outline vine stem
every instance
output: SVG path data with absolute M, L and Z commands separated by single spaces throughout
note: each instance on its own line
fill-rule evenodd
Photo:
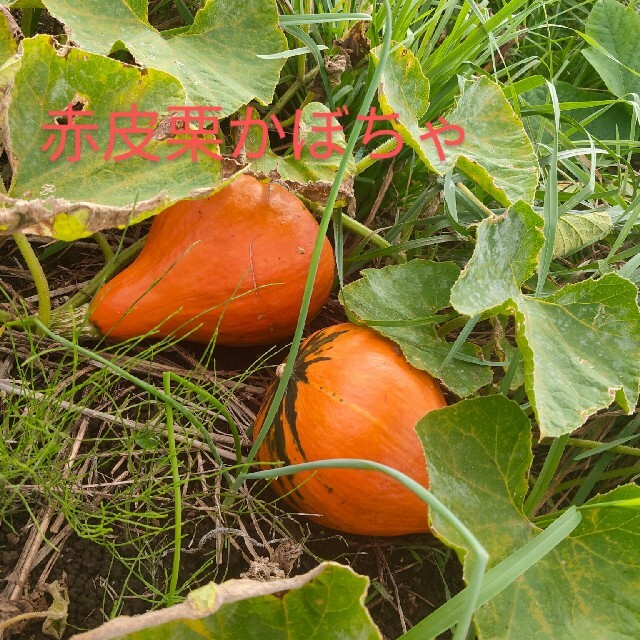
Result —
M 475 196 L 468 187 L 461 182 L 456 183 L 456 187 L 461 191 L 488 217 L 492 217 L 493 213 L 490 209 L 483 204 L 481 200 Z
M 21 233 L 16 233 L 13 236 L 15 242 L 34 280 L 37 292 L 39 304 L 38 309 L 38 318 L 43 325 L 48 326 L 51 320 L 51 302 L 49 286 L 43 269 L 33 248 L 25 235 Z
M 115 255 L 105 236 L 100 232 L 96 232 L 93 236 L 93 238 L 100 248 L 104 256 L 106 261 L 109 262 L 114 259 Z
M 174 604 L 179 573 L 181 552 L 182 526 L 182 514 L 181 491 L 180 477 L 176 449 L 173 416 L 173 409 L 171 404 L 165 402 L 166 422 L 169 454 L 172 476 L 174 499 L 174 549 L 171 575 L 167 599 L 168 607 Z M 171 373 L 166 371 L 163 374 L 163 389 L 166 396 L 171 398 Z
M 607 443 L 577 438 L 568 438 L 568 444 L 572 446 L 588 450 L 602 447 Z M 640 457 L 640 448 L 624 445 L 616 445 L 606 449 L 607 452 L 617 454 L 628 455 L 636 457 Z
M 331 221 L 340 186 L 363 125 L 363 119 L 356 119 L 352 129 L 325 207 L 314 247 L 297 325 L 289 354 L 286 361 L 283 375 L 278 384 L 262 426 L 245 461 L 245 466 L 232 487 L 233 491 L 237 491 L 244 479 L 246 471 L 252 463 L 274 420 L 292 374 L 301 343 L 324 241 Z M 386 28 L 379 62 L 360 108 L 359 115 L 366 115 L 373 100 L 391 46 L 392 16 L 389 0 L 383 0 Z
M 322 460 L 294 465 L 281 468 L 249 473 L 244 476 L 248 479 L 266 479 L 321 469 L 353 469 L 382 472 L 403 485 L 417 496 L 459 533 L 475 556 L 473 566 L 469 573 L 469 583 L 464 610 L 461 614 L 452 640 L 464 640 L 471 626 L 473 614 L 477 607 L 489 556 L 487 552 L 478 540 L 447 506 L 441 502 L 429 491 L 417 482 L 403 473 L 391 467 L 372 461 L 356 459 L 333 459 L 331 460 Z
M 289 88 L 273 106 L 266 115 L 264 119 L 267 120 L 270 116 L 279 114 L 282 110 L 290 101 L 298 90 L 312 80 L 319 71 L 319 67 L 316 67 L 311 70 L 305 75 L 304 79 L 296 78 Z
M 392 151 L 398 143 L 395 138 L 390 138 L 390 139 L 381 144 L 376 149 L 356 163 L 355 175 L 359 175 L 378 161 L 378 158 L 372 158 L 373 154 L 384 154 Z
M 90 301 L 92 297 L 102 285 L 108 279 L 136 257 L 144 245 L 145 238 L 141 238 L 128 248 L 114 255 L 94 278 L 81 290 L 53 311 L 53 320 L 60 317 L 69 309 L 76 309 Z M 14 239 L 34 278 L 39 298 L 39 306 L 38 317 L 43 324 L 51 326 L 52 318 L 49 288 L 44 272 L 29 242 L 23 234 L 15 234 Z M 0 309 L 0 323 L 24 328 L 33 324 L 30 318 L 23 320 L 8 312 Z M 45 314 L 41 313 L 44 308 Z M 40 275 L 36 275 L 39 271 Z
M 342 216 L 342 225 L 348 230 L 368 240 L 373 244 L 380 248 L 386 249 L 394 246 L 384 238 L 357 220 L 348 216 Z
M 37 611 L 33 612 L 29 612 L 20 614 L 14 617 L 7 620 L 0 621 L 0 634 L 6 629 L 21 622 L 42 618 L 46 618 L 50 615 L 48 611 Z

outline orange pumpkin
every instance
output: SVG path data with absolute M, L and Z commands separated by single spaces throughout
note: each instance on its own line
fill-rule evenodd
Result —
M 428 480 L 424 453 L 414 427 L 425 414 L 446 404 L 438 383 L 428 374 L 411 366 L 394 343 L 368 328 L 346 323 L 319 330 L 303 343 L 288 387 L 275 421 L 259 450 L 257 459 L 264 462 L 284 461 L 287 465 L 333 458 L 360 458 L 382 463 L 403 472 L 427 488 Z M 277 478 L 271 485 L 298 512 L 315 515 L 309 518 L 327 527 L 351 533 L 371 535 L 395 535 L 428 531 L 427 507 L 418 497 L 385 474 L 361 470 L 325 469 Z M 257 417 L 254 436 L 259 432 L 275 389 L 274 382 Z
M 243 175 L 207 199 L 181 201 L 159 214 L 154 220 L 142 252 L 135 261 L 100 290 L 91 304 L 90 320 L 103 334 L 117 341 L 146 334 L 155 329 L 154 336 L 188 336 L 189 340 L 208 343 L 217 330 L 217 344 L 241 346 L 268 344 L 292 336 L 296 326 L 313 249 L 319 227 L 314 217 L 296 196 L 276 183 L 264 184 L 251 176 Z M 309 313 L 311 317 L 321 309 L 330 294 L 334 275 L 334 258 L 330 243 L 325 239 Z

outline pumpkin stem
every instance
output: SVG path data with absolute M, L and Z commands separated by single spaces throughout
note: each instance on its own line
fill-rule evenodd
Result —
M 26 235 L 17 232 L 13 237 L 16 244 L 33 278 L 36 287 L 38 298 L 38 317 L 44 325 L 48 326 L 51 321 L 51 299 L 49 287 L 46 276 L 39 260 Z

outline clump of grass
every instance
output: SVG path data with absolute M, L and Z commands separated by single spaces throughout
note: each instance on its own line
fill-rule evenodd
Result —
M 70 351 L 29 331 L 4 331 L 5 362 L 13 361 L 0 382 L 3 410 L 0 420 L 0 519 L 10 523 L 13 514 L 26 510 L 40 523 L 42 513 L 61 513 L 76 533 L 110 549 L 124 563 L 152 594 L 149 599 L 156 603 L 167 590 L 162 573 L 163 559 L 178 517 L 180 526 L 187 528 L 207 519 L 218 523 L 219 529 L 231 528 L 239 514 L 222 506 L 229 487 L 221 481 L 222 469 L 196 427 L 175 415 L 173 452 L 167 443 L 167 408 L 158 399 L 90 357 Z M 256 379 L 265 364 L 261 361 L 244 371 L 220 376 L 214 369 L 197 366 L 187 369 L 169 365 L 175 373 L 183 375 L 186 385 L 172 385 L 171 395 L 206 425 L 217 454 L 231 470 L 237 463 L 235 438 L 229 432 L 224 414 L 234 419 L 241 445 L 248 445 L 260 378 Z M 166 365 L 162 365 L 173 342 L 168 340 L 142 347 L 138 341 L 120 346 L 98 348 L 95 355 L 125 369 L 149 385 L 160 387 Z M 177 514 L 174 509 L 174 488 L 183 496 L 182 510 Z M 218 398 L 218 407 L 203 399 L 198 390 Z M 253 374 L 249 403 L 245 386 Z M 219 535 L 217 544 L 223 544 L 225 535 Z

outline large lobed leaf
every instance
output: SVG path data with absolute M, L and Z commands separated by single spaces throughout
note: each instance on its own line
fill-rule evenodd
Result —
M 517 301 L 521 296 L 521 285 L 534 274 L 538 264 L 538 257 L 544 243 L 544 237 L 542 233 L 543 219 L 525 202 L 517 202 L 502 216 L 493 216 L 484 220 L 478 227 L 476 249 L 451 292 L 451 304 L 462 313 L 472 316 L 500 307 L 510 300 Z
M 197 14 L 188 32 L 167 38 L 147 23 L 147 0 L 45 0 L 45 4 L 50 13 L 71 30 L 73 39 L 83 50 L 107 55 L 116 43 L 122 42 L 140 64 L 147 68 L 161 70 L 178 78 L 184 89 L 188 105 L 221 106 L 221 117 L 231 114 L 254 98 L 265 104 L 270 103 L 285 59 L 264 59 L 257 56 L 274 54 L 287 49 L 286 39 L 279 27 L 275 0 L 249 0 L 240 4 L 234 0 L 209 0 Z
M 152 70 L 144 71 L 101 55 L 91 54 L 72 48 L 62 54 L 55 49 L 49 37 L 43 35 L 24 40 L 21 65 L 14 78 L 7 115 L 7 133 L 14 173 L 9 195 L 0 211 L 0 232 L 24 231 L 69 240 L 87 236 L 101 229 L 125 225 L 156 213 L 178 200 L 206 195 L 222 185 L 221 162 L 203 156 L 193 163 L 188 152 L 170 161 L 165 158 L 176 151 L 176 147 L 159 138 L 159 127 L 144 151 L 161 157 L 159 163 L 138 156 L 116 162 L 112 157 L 128 150 L 120 136 L 111 159 L 103 159 L 109 143 L 109 119 L 112 112 L 129 112 L 134 102 L 140 111 L 158 112 L 160 120 L 168 105 L 184 105 L 185 95 L 179 81 L 164 72 Z M 100 150 L 94 152 L 83 138 L 81 161 L 70 162 L 66 159 L 73 154 L 74 134 L 69 134 L 64 154 L 55 161 L 49 160 L 59 141 L 46 151 L 40 150 L 51 134 L 41 126 L 55 122 L 49 111 L 60 111 L 73 102 L 84 102 L 84 110 L 93 112 L 93 116 L 78 118 L 76 122 L 97 124 L 99 128 L 91 133 Z M 134 143 L 143 140 L 140 136 L 132 135 Z M 149 120 L 141 120 L 140 125 L 148 127 Z M 124 120 L 119 123 L 129 127 L 132 122 Z
M 594 5 L 586 22 L 586 35 L 600 47 L 592 46 L 583 50 L 583 54 L 600 75 L 611 92 L 619 97 L 627 97 L 631 93 L 640 93 L 640 52 L 637 45 L 640 34 L 640 15 L 631 7 L 627 7 L 616 0 L 598 0 Z
M 399 45 L 389 58 L 382 75 L 379 91 L 380 104 L 385 114 L 397 113 L 400 118 L 392 124 L 402 135 L 405 142 L 412 147 L 427 166 L 438 174 L 443 175 L 457 166 L 500 202 L 506 205 L 521 199 L 532 203 L 538 180 L 536 156 L 522 123 L 513 110 L 499 85 L 483 76 L 467 86 L 456 107 L 447 117 L 448 122 L 464 129 L 464 141 L 458 146 L 444 146 L 445 160 L 440 160 L 433 139 L 420 139 L 426 131 L 421 122 L 429 104 L 429 82 L 422 72 L 419 62 L 408 49 Z M 455 132 L 442 133 L 442 142 L 458 138 Z
M 636 508 L 597 506 L 604 503 L 640 499 L 640 487 L 628 485 L 591 500 L 582 512 L 582 521 L 570 535 L 514 582 L 476 612 L 475 622 L 480 640 L 579 640 L 590 639 L 625 640 L 636 637 L 640 626 L 640 515 Z M 464 522 L 490 554 L 490 566 L 494 566 L 542 532 L 523 515 L 522 508 L 527 489 L 527 476 L 532 459 L 530 422 L 515 403 L 500 395 L 466 400 L 427 415 L 417 427 L 426 455 L 432 492 Z M 432 512 L 432 528 L 445 542 L 457 548 L 464 557 L 465 576 L 470 572 L 470 557 L 464 541 L 452 526 Z
M 325 563 L 305 575 L 266 583 L 247 580 L 231 580 L 220 585 L 210 584 L 191 593 L 185 602 L 170 608 L 134 617 L 121 616 L 94 630 L 74 636 L 71 640 L 155 640 L 159 638 L 170 638 L 174 640 L 234 640 L 238 639 L 273 640 L 308 640 L 315 637 L 324 640 L 382 640 L 363 603 L 368 583 L 368 578 L 356 574 L 347 567 L 334 563 Z
M 18 56 L 16 55 L 18 46 L 16 40 L 17 34 L 21 31 L 14 19 L 8 11 L 2 10 L 0 13 L 0 100 L 4 102 L 4 96 L 8 90 L 11 83 L 19 66 Z M 3 194 L 5 191 L 4 184 L 2 183 L 0 190 Z M 4 145 L 4 140 L 0 139 L 0 144 Z
M 51 0 L 46 7 L 73 30 L 74 40 L 94 55 L 73 48 L 56 51 L 43 35 L 25 41 L 21 59 L 0 75 L 3 85 L 10 85 L 19 67 L 9 102 L 8 136 L 10 140 L 15 179 L 0 211 L 0 234 L 21 231 L 72 240 L 112 226 L 123 227 L 155 214 L 179 199 L 202 197 L 223 186 L 240 164 L 215 161 L 199 153 L 198 162 L 192 162 L 188 154 L 167 164 L 165 157 L 177 149 L 165 141 L 169 105 L 222 106 L 216 115 L 221 119 L 254 98 L 266 103 L 271 100 L 283 61 L 263 59 L 259 55 L 280 50 L 287 42 L 279 28 L 275 3 L 271 0 L 254 0 L 239 11 L 236 4 L 223 0 L 210 0 L 198 13 L 190 31 L 167 40 L 147 23 L 148 0 L 89 1 L 80 5 L 63 0 Z M 304 144 L 300 159 L 278 156 L 269 149 L 259 158 L 250 158 L 249 173 L 278 181 L 310 202 L 325 203 L 341 158 L 335 151 L 326 161 L 310 156 L 310 146 L 325 137 L 311 128 L 320 123 L 313 113 L 329 111 L 322 104 L 312 102 L 303 109 L 298 133 Z M 49 111 L 63 109 L 68 102 L 84 102 L 84 110 L 93 112 L 92 119 L 79 121 L 99 125 L 99 130 L 91 133 L 101 150 L 99 154 L 86 147 L 81 162 L 67 163 L 63 157 L 53 163 L 48 160 L 50 154 L 39 151 L 49 135 L 41 127 L 52 122 Z M 162 120 L 145 151 L 163 158 L 159 165 L 141 157 L 120 162 L 104 161 L 102 153 L 108 145 L 109 115 L 114 112 L 126 113 L 134 102 L 141 111 L 157 112 Z M 103 56 L 112 49 L 127 46 L 147 69 L 142 71 Z M 339 195 L 339 204 L 353 204 L 354 161 L 351 157 Z M 251 152 L 258 143 L 256 126 L 251 128 L 244 151 Z M 5 25 L 8 58 L 17 46 Z M 334 144 L 345 149 L 344 134 L 334 135 Z M 32 136 L 18 135 L 25 129 L 35 132 Z M 112 155 L 128 150 L 121 144 Z
M 18 9 L 29 8 L 43 8 L 42 0 L 0 0 L 0 5 L 4 6 Z
M 353 321 L 367 325 L 397 343 L 410 363 L 438 378 L 453 392 L 464 398 L 491 382 L 491 373 L 488 367 L 457 359 L 444 363 L 452 345 L 438 337 L 435 328 L 437 312 L 449 306 L 450 290 L 461 270 L 452 262 L 437 263 L 423 260 L 414 260 L 402 265 L 394 265 L 379 269 L 365 269 L 361 279 L 345 287 L 341 295 L 346 312 Z M 472 345 L 464 345 L 460 355 L 478 358 L 480 352 Z
M 534 273 L 543 243 L 542 218 L 524 203 L 516 203 L 502 216 L 484 220 L 479 226 L 477 243 L 473 256 L 452 289 L 451 302 L 453 307 L 467 315 L 502 312 L 515 313 L 518 345 L 524 360 L 526 389 L 535 412 L 542 436 L 559 436 L 579 428 L 592 414 L 616 401 L 628 412 L 632 412 L 638 398 L 640 383 L 640 313 L 637 302 L 638 289 L 630 282 L 613 273 L 598 280 L 589 280 L 566 286 L 554 294 L 544 298 L 536 298 L 522 294 L 521 286 Z
M 628 414 L 633 412 L 638 399 L 640 375 L 640 313 L 636 302 L 638 290 L 632 283 L 612 273 L 598 279 L 566 286 L 556 293 L 543 299 L 524 297 L 518 305 L 517 318 L 517 337 L 525 362 L 525 386 L 540 426 L 542 435 L 558 436 L 570 432 L 582 425 L 592 414 L 616 401 Z

